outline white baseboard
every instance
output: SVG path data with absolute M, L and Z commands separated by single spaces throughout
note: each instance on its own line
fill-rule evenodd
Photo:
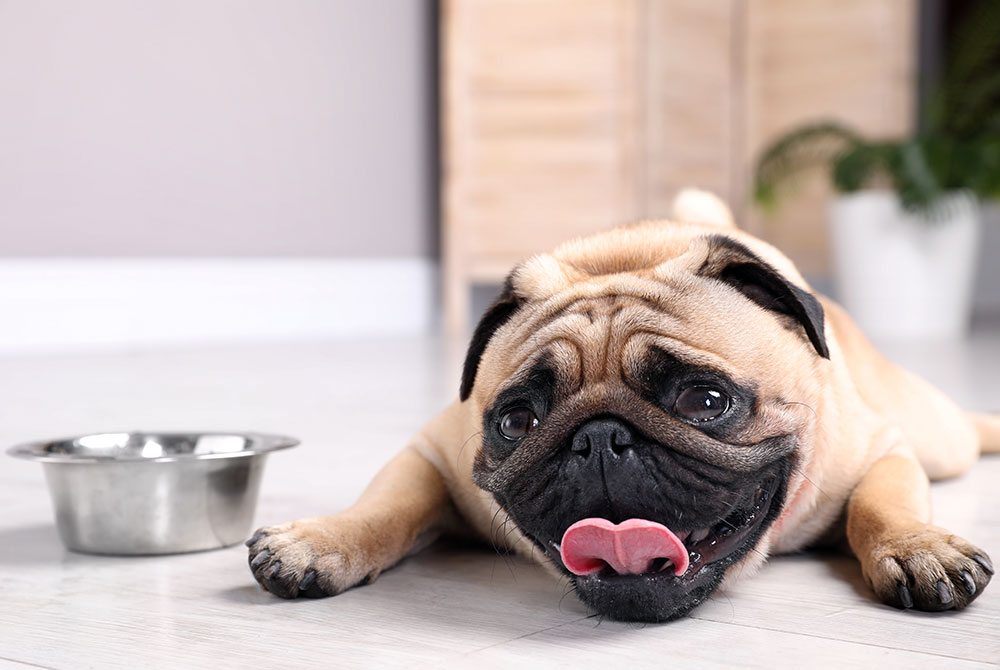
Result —
M 36 352 L 134 346 L 180 345 L 351 336 L 427 333 L 433 328 L 435 305 L 435 265 L 427 259 L 46 259 L 0 259 L 0 353 Z

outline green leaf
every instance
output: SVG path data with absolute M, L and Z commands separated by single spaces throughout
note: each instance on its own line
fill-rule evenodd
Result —
M 765 207 L 772 206 L 776 201 L 778 186 L 792 176 L 810 167 L 829 166 L 837 156 L 857 145 L 860 141 L 859 137 L 851 130 L 837 123 L 824 122 L 805 126 L 784 136 L 766 148 L 756 166 L 754 196 L 757 203 Z
M 838 122 L 821 122 L 803 126 L 777 139 L 763 152 L 754 170 L 754 199 L 759 204 L 773 209 L 781 193 L 781 188 L 800 172 L 821 167 L 828 167 L 834 186 L 844 193 L 874 186 L 894 188 L 904 207 L 933 221 L 955 200 L 948 196 L 955 191 L 968 191 L 981 198 L 1000 198 L 1000 13 L 1000 0 L 982 0 L 973 4 L 949 39 L 943 81 L 923 100 L 925 125 L 917 136 L 901 140 L 865 139 Z
M 944 193 L 941 183 L 932 166 L 928 153 L 928 148 L 918 141 L 908 141 L 899 145 L 898 162 L 893 164 L 892 169 L 901 203 L 904 208 L 911 211 L 928 211 L 931 207 Z M 939 147 L 937 158 L 946 162 L 947 147 Z
M 990 67 L 1000 50 L 1000 3 L 995 0 L 980 0 L 973 4 L 973 9 L 967 12 L 954 31 L 953 39 L 949 40 L 950 49 L 947 58 L 945 80 L 960 86 L 975 78 L 984 74 L 983 70 Z
M 838 156 L 834 161 L 832 175 L 834 186 L 841 192 L 853 192 L 872 185 L 879 177 L 888 174 L 891 155 L 894 145 L 882 144 L 857 143 Z

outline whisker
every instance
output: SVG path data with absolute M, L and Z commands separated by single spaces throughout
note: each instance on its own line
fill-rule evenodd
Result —
M 469 442 L 476 437 L 484 435 L 482 431 L 478 431 L 468 437 L 463 443 L 456 457 L 456 464 L 460 463 L 462 453 Z
M 793 466 L 793 470 L 797 472 L 805 479 L 815 488 L 830 501 L 837 502 L 833 497 L 829 495 L 810 478 L 801 467 Z
M 510 529 L 505 532 L 503 537 L 504 545 L 507 546 L 507 542 L 510 534 L 518 530 L 516 524 L 511 523 Z M 506 529 L 507 524 L 511 521 L 508 516 L 508 521 L 503 524 Z M 532 547 L 535 547 L 534 543 L 532 543 Z
M 570 580 L 567 580 L 567 583 L 563 590 L 563 593 L 558 603 L 558 608 L 561 613 L 562 611 L 562 604 L 566 597 L 572 593 L 575 593 L 576 589 L 574 582 Z
M 503 511 L 503 507 L 497 506 L 497 509 L 491 519 L 490 526 L 490 538 L 491 544 L 495 552 L 499 555 L 500 551 L 496 541 L 496 532 L 495 525 L 499 514 Z
M 490 538 L 491 544 L 497 556 L 501 558 L 510 571 L 513 577 L 513 569 L 511 565 L 511 560 L 507 551 L 501 549 L 499 537 L 507 523 L 510 521 L 509 516 L 505 519 L 499 527 L 495 526 L 497 517 L 503 510 L 499 505 L 491 521 L 491 527 Z M 491 572 L 491 584 L 495 570 L 496 559 L 494 559 L 493 569 Z
M 514 581 L 516 582 L 516 575 L 514 569 L 514 561 L 509 552 L 502 555 L 504 562 L 510 573 Z M 504 521 L 504 523 L 501 529 L 505 528 L 510 521 L 509 516 L 508 519 Z M 509 530 L 504 537 L 504 543 L 506 546 L 506 538 L 509 534 Z
M 717 596 L 721 596 L 725 598 L 730 606 L 731 612 L 730 624 L 735 620 L 735 607 L 731 597 L 726 593 L 722 591 L 716 591 L 711 594 L 708 599 L 713 601 L 717 600 Z M 692 616 L 691 618 L 702 620 L 702 618 L 697 616 Z M 737 579 L 738 582 L 739 577 Z
M 495 571 L 497 559 L 503 556 L 496 542 L 496 531 L 495 526 L 497 517 L 502 510 L 499 506 L 491 519 L 490 526 L 490 533 L 489 535 L 490 543 L 496 555 L 491 566 L 491 571 L 490 582 L 492 585 L 495 581 Z
M 797 401 L 785 401 L 781 404 L 788 405 L 799 405 L 805 407 L 810 410 L 813 414 L 814 418 L 818 417 L 816 410 L 811 406 L 806 403 Z

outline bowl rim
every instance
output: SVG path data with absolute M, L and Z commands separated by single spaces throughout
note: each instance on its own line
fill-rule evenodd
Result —
M 158 431 L 133 430 L 129 431 L 110 431 L 86 433 L 68 437 L 21 443 L 8 448 L 5 452 L 10 456 L 45 463 L 79 464 L 96 463 L 162 463 L 240 458 L 244 458 L 268 453 L 297 446 L 301 442 L 296 438 L 284 435 L 257 432 L 235 431 Z M 49 445 L 60 442 L 70 442 L 91 436 L 117 434 L 156 436 L 236 436 L 246 438 L 254 443 L 252 447 L 241 451 L 199 454 L 174 454 L 156 457 L 144 457 L 140 455 L 98 455 L 92 454 L 82 455 L 70 453 L 55 454 L 44 451 Z

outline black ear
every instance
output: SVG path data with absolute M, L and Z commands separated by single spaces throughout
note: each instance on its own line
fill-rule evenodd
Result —
M 511 275 L 507 277 L 502 292 L 484 314 L 474 331 L 464 363 L 460 391 L 460 400 L 464 402 L 470 396 L 475 380 L 481 358 L 490 340 L 496 331 L 509 320 L 525 301 L 514 292 Z
M 825 338 L 823 308 L 815 296 L 792 283 L 772 267 L 758 257 L 744 245 L 722 235 L 709 237 L 710 255 L 697 274 L 711 276 L 734 287 L 755 303 L 768 310 L 791 316 L 803 327 L 808 338 L 819 355 L 829 360 L 830 354 Z

